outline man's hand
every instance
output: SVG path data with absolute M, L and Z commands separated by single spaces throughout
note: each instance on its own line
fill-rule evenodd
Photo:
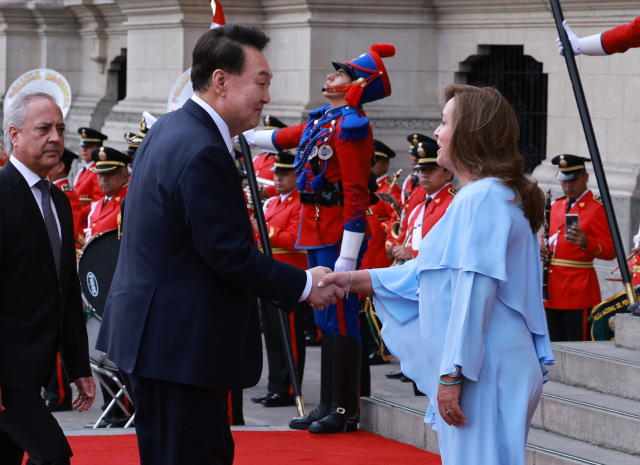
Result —
M 320 288 L 317 283 L 325 276 L 331 272 L 330 268 L 322 267 L 317 267 L 309 270 L 312 276 L 312 287 L 307 300 L 313 308 L 320 311 L 332 304 L 336 304 L 338 299 L 342 299 L 345 295 L 342 289 L 335 285 L 331 285 Z
M 540 250 L 541 260 L 547 260 L 551 258 L 551 252 L 548 246 L 541 244 L 540 246 Z
M 5 409 L 2 404 L 1 389 L 0 390 L 0 412 L 3 412 Z
M 640 255 L 640 246 L 636 247 L 632 249 L 632 253 Z
M 574 55 L 579 55 L 582 53 L 579 46 L 579 38 L 572 31 L 566 20 L 563 22 L 563 26 L 566 32 L 570 42 Z M 561 39 L 557 37 L 556 42 L 559 50 L 559 54 L 564 57 L 564 48 Z
M 386 254 L 389 259 L 393 260 L 394 258 L 393 252 L 394 250 L 394 246 L 389 246 L 386 250 Z
M 567 230 L 566 237 L 567 241 L 571 242 L 579 246 L 584 249 L 588 246 L 588 239 L 586 234 L 578 226 L 573 226 L 568 232 Z
M 77 386 L 78 394 L 72 404 L 74 409 L 78 410 L 80 412 L 87 411 L 92 405 L 95 399 L 96 387 L 93 377 L 85 377 L 74 380 L 74 382 Z
M 414 258 L 413 252 L 411 248 L 407 247 L 399 246 L 395 246 L 392 253 L 394 259 L 399 260 L 410 260 Z

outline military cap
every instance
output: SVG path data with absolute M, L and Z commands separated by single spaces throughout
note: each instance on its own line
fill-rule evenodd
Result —
M 585 162 L 591 162 L 590 159 L 569 154 L 562 154 L 552 158 L 552 164 L 558 166 L 558 170 L 556 174 L 556 179 L 560 181 L 566 181 L 573 180 L 580 173 L 585 170 Z
M 277 118 L 273 116 L 268 115 L 264 117 L 264 121 L 265 129 L 267 130 L 271 130 L 280 129 L 288 127 L 287 125 Z
M 82 127 L 77 130 L 81 137 L 81 142 L 80 140 L 79 146 L 83 147 L 86 146 L 98 145 L 102 145 L 103 141 L 107 140 L 109 137 L 96 130 L 86 127 Z
M 419 163 L 424 166 L 429 163 L 436 163 L 435 159 L 437 158 L 437 152 L 439 148 L 434 138 L 418 133 L 414 133 L 407 136 L 407 139 L 410 144 L 409 150 L 408 152 L 419 159 Z
M 105 173 L 114 171 L 122 167 L 126 167 L 132 161 L 131 157 L 115 149 L 107 147 L 99 147 L 91 153 L 92 160 L 97 163 L 90 169 L 97 173 Z
M 134 136 L 127 141 L 129 147 L 137 149 L 144 139 L 151 126 L 158 120 L 146 111 L 144 111 L 140 124 L 140 133 Z
M 384 143 L 378 140 L 374 140 L 374 157 L 382 157 L 386 159 L 390 159 L 395 157 L 396 153 Z
M 279 151 L 275 156 L 275 160 L 274 165 L 271 169 L 271 171 L 280 172 L 284 172 L 289 171 L 294 169 L 295 155 L 287 151 Z
M 74 160 L 80 158 L 77 154 L 70 150 L 66 148 L 65 148 L 60 160 L 60 163 L 62 163 L 65 165 L 65 169 L 67 173 L 68 173 Z

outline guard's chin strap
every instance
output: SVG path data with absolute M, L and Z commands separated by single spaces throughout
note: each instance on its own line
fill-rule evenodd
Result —
M 343 92 L 347 92 L 355 85 L 359 84 L 364 81 L 363 77 L 358 79 L 350 82 L 346 84 L 342 84 L 334 86 L 328 87 L 324 87 L 322 88 L 322 92 L 334 93 Z

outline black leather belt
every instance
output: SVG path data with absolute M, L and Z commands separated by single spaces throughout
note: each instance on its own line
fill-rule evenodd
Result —
M 333 193 L 329 192 L 317 193 L 310 193 L 300 192 L 300 201 L 305 204 L 313 204 L 327 206 L 339 206 L 343 205 L 343 196 Z

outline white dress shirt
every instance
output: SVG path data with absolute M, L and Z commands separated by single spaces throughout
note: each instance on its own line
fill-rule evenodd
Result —
M 235 152 L 233 148 L 233 144 L 228 126 L 216 111 L 211 106 L 195 94 L 190 98 L 205 110 L 211 117 L 218 128 L 221 134 L 230 154 L 235 162 Z M 311 291 L 312 281 L 312 277 L 309 271 L 305 271 L 307 276 L 307 282 L 304 290 L 299 300 L 299 302 L 306 300 Z
M 42 193 L 37 186 L 37 183 L 42 180 L 38 175 L 34 173 L 12 154 L 10 157 L 10 161 L 13 165 L 20 173 L 24 178 L 29 186 L 34 197 L 43 216 L 44 221 L 44 216 L 42 204 Z M 50 198 L 50 202 L 53 214 L 55 218 L 60 238 L 62 241 L 60 223 L 55 205 L 53 201 L 52 195 Z M 45 179 L 51 188 L 51 183 L 47 175 Z

